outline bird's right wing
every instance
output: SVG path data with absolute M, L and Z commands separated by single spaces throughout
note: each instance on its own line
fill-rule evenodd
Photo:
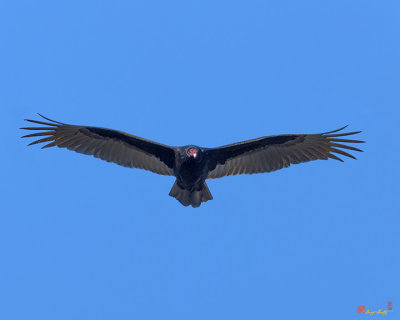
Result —
M 25 127 L 20 129 L 33 130 L 40 130 L 41 132 L 26 135 L 22 137 L 45 137 L 28 144 L 30 145 L 45 142 L 51 142 L 41 148 L 56 146 L 96 157 L 106 161 L 115 163 L 127 167 L 148 170 L 158 174 L 167 175 L 174 175 L 173 170 L 175 159 L 175 152 L 173 148 L 153 141 L 142 138 L 120 131 L 97 127 L 70 125 L 55 121 L 42 116 L 42 117 L 51 122 L 45 122 L 33 120 L 26 120 L 33 123 L 44 125 L 44 127 Z
M 320 159 L 326 160 L 330 158 L 343 161 L 332 153 L 336 153 L 356 159 L 354 156 L 342 150 L 345 149 L 356 151 L 363 151 L 359 149 L 343 143 L 361 143 L 365 141 L 344 139 L 340 137 L 356 134 L 360 132 L 336 133 L 346 127 L 334 131 L 317 134 L 296 134 L 269 136 L 237 143 L 216 148 L 206 149 L 205 153 L 209 159 L 210 164 L 208 178 L 218 178 L 231 175 L 270 172 L 284 168 L 294 164 Z

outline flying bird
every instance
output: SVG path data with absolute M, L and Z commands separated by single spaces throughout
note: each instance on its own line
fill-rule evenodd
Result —
M 362 131 L 342 133 L 338 133 L 348 126 L 329 132 L 314 134 L 288 134 L 268 136 L 236 143 L 215 148 L 206 148 L 193 145 L 174 147 L 162 144 L 120 131 L 99 127 L 72 125 L 52 120 L 39 114 L 43 118 L 49 122 L 25 119 L 29 122 L 41 125 L 34 127 L 25 127 L 20 129 L 41 131 L 22 137 L 44 137 L 30 143 L 30 145 L 47 142 L 42 148 L 46 148 L 56 146 L 96 157 L 122 166 L 147 170 L 162 175 L 175 176 L 176 180 L 169 194 L 185 206 L 199 207 L 201 203 L 213 199 L 205 180 L 240 174 L 249 174 L 269 172 L 285 168 L 291 165 L 314 160 L 323 160 L 332 159 L 343 161 L 336 154 L 356 159 L 357 158 L 343 150 L 363 151 L 346 143 L 361 143 L 365 141 L 345 139 L 341 137 L 358 134 Z

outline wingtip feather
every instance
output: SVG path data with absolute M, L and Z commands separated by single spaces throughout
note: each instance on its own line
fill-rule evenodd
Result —
M 325 134 L 329 134 L 337 132 L 342 130 L 348 127 L 348 125 L 346 125 L 338 129 L 331 131 L 322 133 L 325 135 Z
M 340 161 L 341 162 L 345 162 L 340 158 L 331 153 L 329 153 L 328 156 L 330 158 Z
M 54 141 L 41 147 L 41 149 L 49 148 L 50 147 L 57 146 L 57 145 L 56 141 Z
M 53 120 L 39 113 L 37 113 L 39 116 L 49 121 L 63 125 L 64 123 Z

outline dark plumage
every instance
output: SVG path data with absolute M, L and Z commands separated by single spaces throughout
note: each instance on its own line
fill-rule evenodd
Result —
M 191 205 L 196 207 L 213 198 L 205 182 L 206 179 L 213 179 L 231 175 L 269 172 L 287 167 L 293 164 L 321 159 L 326 160 L 330 158 L 343 161 L 333 153 L 357 159 L 343 150 L 363 151 L 343 143 L 361 143 L 365 141 L 345 139 L 341 137 L 356 134 L 362 132 L 337 133 L 347 127 L 332 131 L 318 134 L 296 134 L 268 136 L 215 148 L 204 148 L 192 145 L 180 147 L 173 147 L 165 145 L 120 131 L 97 127 L 82 126 L 66 124 L 49 119 L 41 115 L 47 122 L 32 120 L 25 120 L 44 126 L 20 128 L 27 130 L 39 130 L 40 132 L 26 135 L 22 137 L 44 137 L 29 144 L 50 142 L 41 148 L 56 146 L 92 156 L 127 167 L 143 169 L 164 175 L 175 176 L 176 180 L 169 194 L 185 206 Z

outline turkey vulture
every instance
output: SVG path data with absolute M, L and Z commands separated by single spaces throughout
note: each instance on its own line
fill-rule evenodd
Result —
M 127 167 L 143 169 L 162 175 L 176 176 L 176 180 L 169 194 L 185 206 L 199 207 L 201 203 L 213 199 L 205 180 L 240 174 L 248 174 L 269 172 L 288 167 L 293 164 L 319 159 L 324 160 L 330 158 L 342 161 L 335 153 L 355 159 L 355 157 L 341 149 L 357 151 L 363 151 L 343 143 L 361 143 L 365 141 L 345 139 L 341 137 L 357 134 L 362 131 L 342 133 L 337 133 L 348 126 L 333 131 L 317 134 L 289 134 L 268 136 L 214 148 L 205 148 L 192 145 L 177 147 L 172 147 L 123 132 L 100 127 L 83 126 L 67 124 L 52 120 L 39 114 L 43 118 L 49 122 L 33 120 L 25 120 L 42 126 L 20 128 L 28 130 L 39 130 L 40 132 L 26 135 L 22 137 L 44 137 L 29 144 L 29 145 L 46 142 L 50 142 L 41 148 L 46 148 L 55 146 L 86 154 Z

